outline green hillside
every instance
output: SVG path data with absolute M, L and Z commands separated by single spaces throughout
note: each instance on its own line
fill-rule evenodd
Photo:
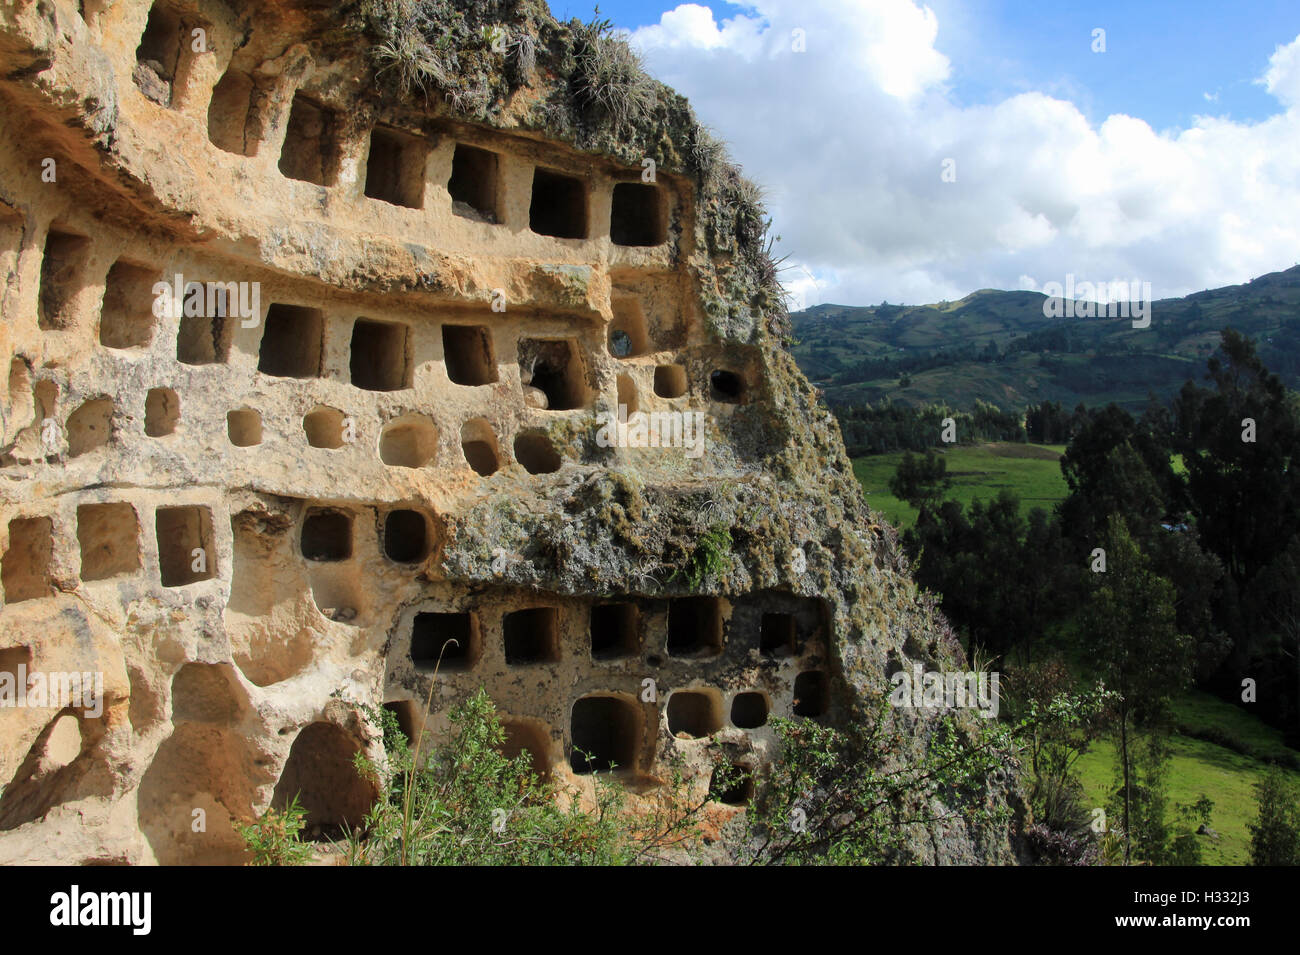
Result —
M 1279 764 L 1293 781 L 1300 782 L 1300 754 L 1284 745 L 1281 732 L 1246 712 L 1203 691 L 1190 690 L 1173 698 L 1173 710 L 1176 729 L 1170 738 L 1171 757 L 1168 769 L 1168 795 L 1171 811 L 1175 803 L 1190 804 L 1204 794 L 1214 802 L 1209 824 L 1217 835 L 1201 837 L 1204 865 L 1250 865 L 1250 823 L 1255 821 L 1258 811 L 1254 783 L 1261 781 L 1271 764 Z M 1103 739 L 1095 743 L 1076 765 L 1090 805 L 1103 806 L 1116 787 L 1116 745 L 1111 739 Z
M 1251 713 L 1198 689 L 1191 689 L 1175 695 L 1172 701 L 1173 728 L 1167 772 L 1168 813 L 1172 822 L 1175 804 L 1192 804 L 1203 794 L 1214 802 L 1209 824 L 1214 833 L 1197 836 L 1206 865 L 1246 865 L 1250 864 L 1250 826 L 1258 812 L 1254 786 L 1273 765 L 1281 765 L 1292 780 L 1300 783 L 1300 753 L 1285 745 L 1282 732 Z M 1005 488 L 1019 495 L 1023 514 L 1036 506 L 1048 508 L 1066 497 L 1067 489 L 1058 465 L 1063 446 L 1003 443 L 935 449 L 944 456 L 952 486 L 947 496 L 966 505 L 976 498 L 989 501 Z M 902 456 L 902 452 L 855 458 L 852 465 L 871 505 L 902 529 L 913 525 L 916 511 L 889 493 L 888 484 Z M 1116 786 L 1116 745 L 1109 736 L 1095 742 L 1075 766 L 1089 807 L 1104 807 Z M 1097 678 L 1088 658 L 1075 656 L 1069 665 L 1085 683 Z
M 1066 496 L 1067 488 L 1058 463 L 1065 447 L 1029 444 L 994 443 L 980 446 L 957 446 L 937 451 L 945 457 L 948 477 L 952 479 L 952 487 L 947 496 L 967 506 L 976 497 L 988 502 L 1004 490 L 1010 490 L 1020 498 L 1022 513 L 1026 515 L 1036 506 L 1048 510 Z M 904 454 L 897 452 L 853 459 L 854 471 L 872 508 L 883 512 L 890 521 L 900 528 L 911 526 L 917 517 L 915 509 L 889 492 L 889 482 Z
M 1151 392 L 1164 399 L 1190 378 L 1200 379 L 1222 328 L 1230 324 L 1257 340 L 1260 357 L 1292 388 L 1300 386 L 1300 266 L 1245 283 L 1152 303 L 1150 328 L 1135 329 L 1127 318 L 1048 318 L 1043 314 L 1045 297 L 1037 292 L 980 290 L 957 302 L 918 306 L 883 305 L 867 307 L 819 305 L 792 315 L 796 361 L 832 404 L 875 402 L 885 398 L 911 405 L 939 402 L 968 411 L 978 398 L 1011 409 L 1049 399 L 1068 407 L 1114 403 L 1140 411 Z

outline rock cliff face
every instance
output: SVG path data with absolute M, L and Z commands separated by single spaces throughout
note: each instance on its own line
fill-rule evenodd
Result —
M 374 797 L 349 766 L 354 751 L 378 755 L 379 737 L 360 707 L 384 703 L 410 728 L 420 719 L 440 652 L 430 729 L 441 730 L 448 705 L 484 685 L 506 717 L 510 745 L 579 790 L 608 762 L 638 798 L 650 798 L 669 760 L 707 789 L 710 746 L 760 774 L 774 752 L 769 713 L 844 723 L 901 666 L 963 666 L 957 645 L 901 568 L 890 532 L 865 507 L 833 420 L 783 349 L 784 314 L 757 195 L 673 92 L 644 78 L 624 46 L 592 26 L 559 24 L 538 4 L 238 2 L 211 0 L 17 0 L 0 11 L 0 350 L 9 374 L 0 392 L 0 680 L 27 705 L 0 708 L 0 862 L 234 863 L 244 857 L 233 825 L 300 791 L 317 824 L 356 822 Z M 1011 834 L 954 820 L 914 846 L 921 861 L 1011 861 Z M 894 713 L 920 753 L 934 727 L 922 709 Z M 62 693 L 74 673 L 103 695 Z M 990 780 L 989 801 L 1015 797 Z M 717 803 L 718 824 L 742 810 Z

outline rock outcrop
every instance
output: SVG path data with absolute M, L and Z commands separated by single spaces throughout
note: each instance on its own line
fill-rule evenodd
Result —
M 511 746 L 531 752 L 538 768 L 581 789 L 608 762 L 640 799 L 671 760 L 707 789 L 710 746 L 760 773 L 773 754 L 769 713 L 845 722 L 901 666 L 960 666 L 960 648 L 908 578 L 889 531 L 865 506 L 833 419 L 784 349 L 784 310 L 757 194 L 676 94 L 642 75 L 624 45 L 591 25 L 556 23 L 542 4 L 366 2 L 335 8 L 302 0 L 17 0 L 0 11 L 0 263 L 7 388 L 0 390 L 0 685 L 76 674 L 103 694 L 58 695 L 0 709 L 0 862 L 217 863 L 244 858 L 233 826 L 298 792 L 320 825 L 355 823 L 375 795 L 351 772 L 351 754 L 381 746 L 361 708 L 383 703 L 414 727 L 441 654 L 430 727 L 437 732 L 449 704 L 484 685 L 505 715 Z M 913 847 L 920 861 L 1012 862 L 1012 833 L 952 819 Z M 923 710 L 894 713 L 920 753 L 935 725 Z M 1013 781 L 988 781 L 988 801 L 1016 800 Z M 719 823 L 742 810 L 718 803 Z

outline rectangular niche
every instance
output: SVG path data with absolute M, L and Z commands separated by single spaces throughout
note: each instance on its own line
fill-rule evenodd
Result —
M 258 370 L 264 374 L 277 377 L 306 378 L 320 377 L 323 353 L 324 317 L 322 310 L 277 303 L 271 305 L 266 316 L 260 349 Z
M 635 656 L 640 650 L 640 614 L 636 604 L 629 602 L 592 605 L 590 615 L 591 656 L 597 660 L 610 660 Z
M 10 604 L 52 595 L 51 569 L 53 546 L 53 523 L 50 517 L 14 518 L 9 523 L 9 545 L 0 563 L 0 582 L 3 586 L 5 602 Z
M 108 444 L 113 434 L 112 420 L 114 412 L 113 400 L 106 398 L 89 399 L 68 417 L 67 432 L 69 457 L 77 457 L 95 450 Z
M 764 657 L 791 658 L 804 654 L 810 641 L 815 643 L 823 639 L 829 626 L 829 610 L 823 601 L 815 598 L 798 597 L 785 591 L 753 591 L 733 607 L 730 617 L 731 633 L 751 644 L 757 637 L 757 648 Z
M 822 671 L 806 671 L 797 675 L 793 689 L 792 711 L 794 715 L 813 718 L 822 716 L 828 707 L 826 677 Z
M 90 256 L 91 240 L 85 236 L 51 227 L 47 236 L 41 265 L 38 325 L 43 330 L 61 330 L 70 327 L 75 319 L 75 300 L 86 284 L 86 270 Z
M 715 369 L 710 374 L 710 395 L 713 401 L 737 404 L 743 402 L 746 392 L 745 380 L 742 374 L 726 369 Z
M 291 603 L 302 594 L 306 586 L 305 571 L 289 558 L 291 545 L 288 521 L 277 515 L 272 520 L 264 511 L 244 510 L 231 517 L 232 543 L 232 567 L 230 596 L 226 611 L 244 617 L 263 617 L 273 613 L 277 605 Z M 277 666 L 289 663 L 293 656 L 273 654 Z
M 176 390 L 164 387 L 152 388 L 147 392 L 145 406 L 145 434 L 151 437 L 163 437 L 174 433 L 180 420 L 180 401 Z
M 579 179 L 548 170 L 537 168 L 534 174 L 530 207 L 530 229 L 537 234 L 561 238 L 582 239 L 587 238 L 587 197 L 585 184 Z
M 156 510 L 155 525 L 159 555 L 161 582 L 164 587 L 175 587 L 213 578 L 216 574 L 216 553 L 211 510 L 204 506 L 178 506 L 174 507 L 161 507 Z
M 673 599 L 669 604 L 667 649 L 670 656 L 681 657 L 711 657 L 721 653 L 724 645 L 724 616 L 722 602 L 719 598 L 700 596 Z
M 256 85 L 249 74 L 231 66 L 225 73 L 213 91 L 208 110 L 208 133 L 210 142 L 224 151 L 237 155 L 251 157 L 257 154 L 259 143 L 258 131 L 254 129 Z
M 678 739 L 697 739 L 706 738 L 721 729 L 723 720 L 721 695 L 715 690 L 709 689 L 675 691 L 669 697 L 666 708 L 666 716 L 670 735 Z
M 480 476 L 487 477 L 495 473 L 501 466 L 501 458 L 499 445 L 491 424 L 483 417 L 468 420 L 461 428 L 462 451 L 468 465 Z
M 312 509 L 304 516 L 300 541 L 302 555 L 308 560 L 320 562 L 343 561 L 351 558 L 353 549 L 352 540 L 353 520 L 350 514 L 330 509 Z
M 762 614 L 760 629 L 760 652 L 775 656 L 794 656 L 800 651 L 795 615 L 788 613 L 773 612 Z
M 227 422 L 228 438 L 231 444 L 237 447 L 251 447 L 260 444 L 263 438 L 263 430 L 261 413 L 255 409 L 241 408 L 227 412 Z
M 562 464 L 562 458 L 555 449 L 547 433 L 538 428 L 518 433 L 515 437 L 513 445 L 515 459 L 531 474 L 547 474 L 557 472 Z
M 635 704 L 623 698 L 610 695 L 589 695 L 575 701 L 571 713 L 570 737 L 571 741 L 570 763 L 574 773 L 583 774 L 616 770 L 636 770 L 641 731 L 641 713 Z
M 555 662 L 559 660 L 559 618 L 557 608 L 541 607 L 510 612 L 504 615 L 503 626 L 505 657 L 508 665 L 520 665 Z
M 628 358 L 646 354 L 651 351 L 646 319 L 640 303 L 636 298 L 623 296 L 612 296 L 613 319 L 608 329 L 608 347 L 611 355 L 618 358 Z
M 156 2 L 150 10 L 145 29 L 135 53 L 136 59 L 133 80 L 144 95 L 164 106 L 170 106 L 183 49 L 184 27 L 179 14 L 164 2 Z
M 86 581 L 101 580 L 135 573 L 140 567 L 138 521 L 133 505 L 124 503 L 81 504 L 77 510 L 77 533 L 81 556 L 81 580 Z
M 0 649 L 0 675 L 7 675 L 10 679 L 10 685 L 16 688 L 18 684 L 18 666 L 25 666 L 30 673 L 33 657 L 31 647 L 21 645 Z
M 107 275 L 99 322 L 99 341 L 106 347 L 119 349 L 148 347 L 152 339 L 154 324 L 153 307 L 154 303 L 153 286 L 160 278 L 160 272 L 119 258 Z
M 550 752 L 551 740 L 549 729 L 546 724 L 534 719 L 502 717 L 502 726 L 506 737 L 498 747 L 499 752 L 507 759 L 513 761 L 525 755 L 531 772 L 544 782 L 551 778 Z
M 337 175 L 337 119 L 334 111 L 316 102 L 301 92 L 296 92 L 292 101 L 286 134 L 278 167 L 285 177 L 327 187 L 334 186 Z
M 733 725 L 739 728 L 749 729 L 761 727 L 767 722 L 770 706 L 765 694 L 758 691 L 747 691 L 736 694 L 732 699 L 730 719 Z
M 500 221 L 498 199 L 499 161 L 496 153 L 463 144 L 457 144 L 454 151 L 451 175 L 448 184 L 454 214 L 477 221 L 495 224 Z
M 239 286 L 233 282 L 187 283 L 182 301 L 183 314 L 180 318 L 177 339 L 177 360 L 185 364 L 199 365 L 228 362 L 234 322 L 229 318 L 232 304 L 237 308 L 241 306 Z
M 678 364 L 656 365 L 653 380 L 653 386 L 655 394 L 660 397 L 672 399 L 684 396 L 688 389 L 688 381 L 685 368 Z
M 364 192 L 367 197 L 416 210 L 423 207 L 425 167 L 429 148 L 420 138 L 387 127 L 375 127 L 371 133 Z
M 444 362 L 448 378 L 455 384 L 473 386 L 493 383 L 498 380 L 497 369 L 490 330 L 485 326 L 443 324 L 442 330 Z
M 470 669 L 478 660 L 481 650 L 481 637 L 477 614 L 470 612 L 421 612 L 416 614 L 412 627 L 410 655 L 413 663 L 418 667 L 431 669 L 438 664 L 441 653 L 440 671 L 462 671 Z
M 579 343 L 573 339 L 520 339 L 518 347 L 518 359 L 522 384 L 537 390 L 544 399 L 543 407 L 549 410 L 570 410 L 584 407 L 589 399 L 586 369 Z
M 384 519 L 382 534 L 383 552 L 388 559 L 398 563 L 419 563 L 427 557 L 431 549 L 430 520 L 422 511 L 402 508 L 389 511 Z
M 617 183 L 613 188 L 610 232 L 612 243 L 624 246 L 658 246 L 667 240 L 667 229 L 665 205 L 660 187 L 652 184 L 634 183 Z
M 358 318 L 354 322 L 350 354 L 350 375 L 353 386 L 372 391 L 396 391 L 411 388 L 411 370 L 409 356 L 409 327 L 404 324 Z

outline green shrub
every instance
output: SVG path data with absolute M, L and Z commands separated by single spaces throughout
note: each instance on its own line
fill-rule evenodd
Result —
M 576 791 L 562 791 L 554 784 L 541 781 L 532 770 L 527 753 L 508 759 L 500 750 L 506 735 L 490 698 L 482 688 L 449 713 L 453 736 L 445 745 L 428 749 L 419 738 L 413 747 L 390 710 L 365 708 L 368 716 L 382 727 L 386 756 L 375 762 L 358 752 L 353 760 L 360 776 L 377 784 L 380 794 L 361 826 L 350 832 L 343 848 L 350 865 L 621 865 L 660 861 L 667 850 L 691 848 L 697 835 L 696 820 L 710 797 L 691 803 L 680 771 L 670 771 L 661 799 L 633 814 L 627 810 L 625 788 L 606 773 L 594 774 L 595 804 L 585 808 Z M 269 810 L 259 821 L 239 829 L 256 865 L 299 865 L 311 860 L 312 844 L 300 840 L 307 815 L 295 799 L 284 811 Z
M 506 733 L 485 690 L 481 689 L 450 712 L 451 738 L 443 745 L 427 750 L 418 738 L 413 748 L 387 709 L 368 714 L 383 726 L 386 760 L 381 765 L 356 754 L 357 770 L 380 786 L 381 794 L 359 831 L 348 840 L 347 858 L 354 865 L 618 865 L 646 862 L 666 847 L 689 844 L 694 836 L 696 817 L 705 804 L 688 805 L 683 778 L 673 774 L 656 809 L 635 814 L 627 812 L 625 788 L 606 773 L 594 773 L 594 805 L 585 809 L 576 793 L 538 779 L 525 752 L 511 760 L 499 751 Z
M 310 861 L 312 854 L 311 843 L 300 842 L 300 834 L 306 824 L 307 812 L 301 807 L 296 794 L 283 811 L 271 808 L 252 824 L 238 826 L 238 830 L 252 858 L 249 864 L 257 866 L 302 865 Z
M 912 864 L 924 861 L 918 847 L 931 845 L 931 828 L 941 821 L 935 814 L 936 799 L 942 799 L 948 817 L 961 819 L 969 828 L 1004 825 L 1012 812 L 1005 802 L 990 797 L 990 778 L 1002 774 L 1015 749 L 1010 728 L 996 721 L 983 721 L 977 730 L 963 730 L 950 715 L 936 721 L 921 759 L 908 756 L 908 735 L 891 719 L 887 695 L 882 695 L 878 707 L 842 731 L 807 719 L 774 718 L 770 721 L 780 741 L 780 753 L 751 811 L 757 838 L 752 845 L 752 862 L 768 864 Z
M 1258 803 L 1257 820 L 1247 826 L 1251 833 L 1251 863 L 1257 866 L 1300 865 L 1300 791 L 1277 769 L 1271 769 L 1261 782 L 1255 784 Z

